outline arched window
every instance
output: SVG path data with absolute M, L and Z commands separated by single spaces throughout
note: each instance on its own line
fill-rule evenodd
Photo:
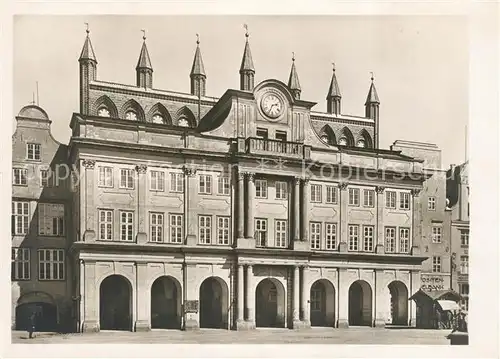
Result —
M 153 123 L 162 124 L 164 123 L 164 119 L 162 115 L 160 114 L 155 114 L 152 119 L 152 121 Z
M 110 113 L 108 109 L 106 107 L 102 107 L 100 108 L 99 108 L 98 112 L 98 116 L 101 117 L 110 117 Z
M 137 116 L 136 112 L 129 110 L 131 111 L 127 111 L 125 115 L 126 119 L 129 120 L 135 121 L 137 120 Z
M 321 140 L 324 142 L 328 143 L 329 141 L 329 137 L 325 134 L 321 136 Z
M 361 148 L 365 148 L 366 147 L 366 143 L 364 139 L 360 139 L 359 141 L 358 139 L 356 146 Z
M 178 126 L 183 127 L 189 127 L 189 123 L 187 119 L 185 118 L 180 118 L 178 121 Z
M 338 144 L 343 146 L 347 146 L 348 142 L 346 137 L 341 137 L 338 142 Z

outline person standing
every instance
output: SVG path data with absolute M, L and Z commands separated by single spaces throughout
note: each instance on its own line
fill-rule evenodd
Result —
M 36 318 L 35 312 L 32 312 L 30 316 L 29 315 L 28 327 L 29 339 L 32 339 L 35 330 Z

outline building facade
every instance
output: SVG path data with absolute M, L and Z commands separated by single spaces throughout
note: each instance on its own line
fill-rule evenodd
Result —
M 206 96 L 206 75 L 198 41 L 190 74 L 190 94 L 154 89 L 153 71 L 145 40 L 136 66 L 136 85 L 110 83 L 97 79 L 97 61 L 88 32 L 80 58 L 80 110 L 71 117 L 71 136 L 64 161 L 72 171 L 64 196 L 70 196 L 65 208 L 66 232 L 64 246 L 66 274 L 61 284 L 67 290 L 64 303 L 70 308 L 69 320 L 79 332 L 117 329 L 138 331 L 159 328 L 194 329 L 204 327 L 242 330 L 260 327 L 302 328 L 312 326 L 348 327 L 353 326 L 416 325 L 416 304 L 407 299 L 421 287 L 422 264 L 429 256 L 424 238 L 429 238 L 422 209 L 428 202 L 425 182 L 436 175 L 425 168 L 425 160 L 404 152 L 402 141 L 389 150 L 379 149 L 379 99 L 372 79 L 366 100 L 364 118 L 341 113 L 341 95 L 334 68 L 327 96 L 327 113 L 312 111 L 315 103 L 301 99 L 300 83 L 294 60 L 287 84 L 272 78 L 257 83 L 247 34 L 241 65 L 239 89 L 229 89 L 219 98 Z M 424 145 L 410 144 L 420 152 Z
M 447 174 L 447 196 L 451 213 L 451 231 L 452 253 L 452 288 L 462 296 L 461 305 L 464 310 L 469 311 L 469 242 L 470 220 L 469 187 L 469 167 L 468 161 L 458 166 L 452 165 Z

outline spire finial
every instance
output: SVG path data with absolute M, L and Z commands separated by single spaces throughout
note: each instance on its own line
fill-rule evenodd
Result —
M 335 64 L 333 61 L 332 64 L 333 72 L 335 72 L 335 68 L 336 70 L 335 65 Z
M 373 83 L 374 79 L 374 75 L 373 72 L 370 72 L 371 76 L 371 80 Z
M 292 53 L 292 60 L 294 63 L 295 59 L 295 55 L 293 51 Z
M 87 22 L 83 23 L 86 25 L 86 30 L 87 36 L 90 32 L 89 27 L 89 23 Z
M 146 31 L 143 29 L 140 30 L 143 32 L 143 39 L 145 42 L 146 38 Z
M 198 46 L 200 43 L 200 38 L 198 33 L 196 33 L 197 41 L 196 42 Z
M 32 100 L 31 104 L 33 104 L 34 106 L 35 102 L 35 93 L 33 90 L 32 96 Z
M 247 39 L 248 41 L 249 34 L 248 30 L 248 26 L 249 25 L 245 24 L 243 26 L 245 30 L 246 31 L 245 36 Z

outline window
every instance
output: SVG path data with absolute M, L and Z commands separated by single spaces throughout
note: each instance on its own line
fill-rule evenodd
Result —
M 184 190 L 184 177 L 182 173 L 171 173 L 170 190 L 172 192 L 183 192 Z
M 359 206 L 360 200 L 360 190 L 357 188 L 349 188 L 349 192 L 348 190 L 349 196 L 349 205 L 354 206 Z
M 212 192 L 212 176 L 210 175 L 200 175 L 199 178 L 199 193 L 202 194 L 211 194 Z
M 285 220 L 276 220 L 275 225 L 276 223 L 275 233 L 276 231 L 275 241 L 276 247 L 286 248 L 287 244 L 287 221 Z
M 259 137 L 263 139 L 268 139 L 268 133 L 267 129 L 259 128 L 257 128 L 256 132 L 256 136 Z
M 402 253 L 409 253 L 410 249 L 410 229 L 408 228 L 400 228 L 399 233 L 399 251 Z
M 368 207 L 374 207 L 374 198 L 375 194 L 374 190 L 370 190 L 366 189 L 363 192 L 363 206 Z
M 180 118 L 178 121 L 178 126 L 183 127 L 189 127 L 189 121 L 185 118 Z
M 30 252 L 29 248 L 11 248 L 11 280 L 30 280 Z
M 38 205 L 39 227 L 38 235 L 51 236 L 64 236 L 64 204 L 53 204 L 41 203 Z
M 228 177 L 224 177 L 220 176 L 219 178 L 218 176 L 218 194 L 225 195 L 229 195 L 230 193 L 230 178 Z
M 255 180 L 256 196 L 256 198 L 267 198 L 267 181 L 265 180 Z
M 179 214 L 171 214 L 170 217 L 170 242 L 173 243 L 182 243 L 183 241 L 183 215 Z
M 275 136 L 276 140 L 286 142 L 287 140 L 287 133 L 285 132 L 280 131 L 276 131 Z
M 128 120 L 136 121 L 137 119 L 137 114 L 133 111 L 127 111 L 125 115 L 125 118 Z
M 113 211 L 111 210 L 99 210 L 99 239 L 102 240 L 112 240 L 113 236 Z
M 365 140 L 361 139 L 359 141 L 358 139 L 356 146 L 362 148 L 366 147 L 366 143 Z
M 435 243 L 441 243 L 442 235 L 442 226 L 440 225 L 433 225 L 432 228 L 432 242 Z
M 99 186 L 102 187 L 113 187 L 113 168 L 111 167 L 99 167 Z
M 133 189 L 134 187 L 134 179 L 133 170 L 131 169 L 120 169 L 120 188 Z
M 357 225 L 349 225 L 348 227 L 349 233 L 348 251 L 358 251 L 359 249 L 359 226 Z
M 65 269 L 64 267 L 65 261 L 64 254 L 64 250 L 60 249 L 42 249 L 38 250 L 38 254 L 39 280 L 64 280 Z
M 386 208 L 396 209 L 396 192 L 392 191 L 386 191 Z
M 211 220 L 211 216 L 201 215 L 199 217 L 199 243 L 202 244 L 210 244 L 211 242 L 211 231 L 212 225 Z
M 275 183 L 276 195 L 276 199 L 287 199 L 287 182 L 283 182 L 277 181 Z
M 110 117 L 110 113 L 108 109 L 104 107 L 103 107 L 98 110 L 98 116 L 101 117 Z
M 41 146 L 40 144 L 32 143 L 28 143 L 27 146 L 27 159 L 29 160 L 33 160 L 40 161 L 41 159 Z
M 152 122 L 158 124 L 163 124 L 164 122 L 164 121 L 163 117 L 159 114 L 155 114 L 152 118 Z
M 230 218 L 228 217 L 217 217 L 217 243 L 220 245 L 229 245 L 230 229 Z
M 164 215 L 161 213 L 151 213 L 150 216 L 150 236 L 152 242 L 163 242 L 163 233 Z
M 165 176 L 163 171 L 151 171 L 150 176 L 151 174 L 150 181 L 150 189 L 153 191 L 164 191 L 164 188 Z
M 393 227 L 386 227 L 385 230 L 385 249 L 386 253 L 395 253 L 396 251 L 396 229 Z
M 310 189 L 311 197 L 311 202 L 321 202 L 322 200 L 322 195 L 321 190 L 322 186 L 317 184 L 312 184 Z
M 22 202 L 12 201 L 12 231 L 14 235 L 24 235 L 28 233 L 29 219 L 29 202 Z
M 460 273 L 463 274 L 468 274 L 469 264 L 469 257 L 467 256 L 460 256 Z
M 328 250 L 332 250 L 336 249 L 337 244 L 336 241 L 336 224 L 330 223 L 326 223 L 326 249 Z
M 399 208 L 405 210 L 409 210 L 410 208 L 410 193 L 406 192 L 400 192 L 400 201 Z
M 432 272 L 438 273 L 441 272 L 441 257 L 439 256 L 433 256 L 432 259 Z
M 465 231 L 461 231 L 460 238 L 461 242 L 461 246 L 464 247 L 468 247 L 469 245 L 469 231 L 467 230 L 463 230 Z
M 337 191 L 337 187 L 333 186 L 326 186 L 326 203 L 329 203 L 336 204 L 338 200 Z
M 266 246 L 267 242 L 267 220 L 265 219 L 256 219 L 255 222 L 255 228 L 256 234 L 255 232 L 256 240 L 256 245 L 262 247 Z
M 40 170 L 40 183 L 41 187 L 49 188 L 55 186 L 55 177 L 52 171 L 50 170 Z
M 467 311 L 469 310 L 469 284 L 460 284 L 459 286 L 459 290 L 461 297 L 462 295 L 461 305 L 464 310 Z
M 311 249 L 320 249 L 321 237 L 321 223 L 317 222 L 311 222 L 310 225 L 310 245 Z
M 372 252 L 374 247 L 373 239 L 374 235 L 374 227 L 372 226 L 363 226 L 363 251 L 370 252 Z
M 341 137 L 338 142 L 338 145 L 345 146 L 347 146 L 348 143 L 346 138 L 345 137 Z
M 13 185 L 17 185 L 26 186 L 27 184 L 27 169 L 19 168 L 13 168 Z
M 310 304 L 311 302 L 311 311 L 321 311 L 321 307 L 323 290 L 322 289 L 315 286 L 311 289 Z
M 436 198 L 434 197 L 429 197 L 428 200 L 428 210 L 430 210 L 435 211 L 436 209 Z
M 133 241 L 133 217 L 134 213 L 129 211 L 121 211 L 120 216 L 121 239 L 123 241 Z

